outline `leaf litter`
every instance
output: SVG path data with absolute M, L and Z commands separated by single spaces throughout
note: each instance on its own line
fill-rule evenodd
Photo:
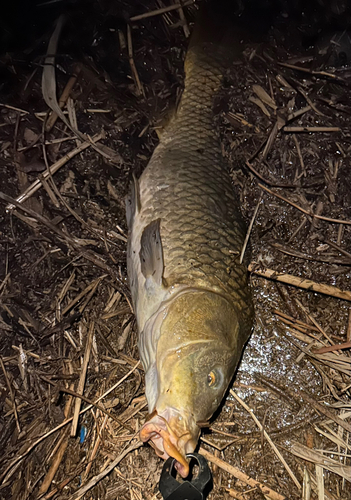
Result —
M 72 8 L 56 41 L 54 24 L 42 30 L 46 46 L 58 44 L 57 50 L 48 50 L 34 39 L 23 48 L 0 57 L 0 68 L 5 77 L 0 92 L 1 235 L 0 327 L 2 332 L 0 383 L 1 417 L 0 498 L 48 498 L 158 499 L 157 486 L 162 464 L 150 447 L 139 444 L 137 433 L 147 415 L 142 368 L 138 361 L 135 324 L 126 278 L 125 252 L 126 236 L 124 201 L 132 174 L 140 175 L 158 141 L 158 134 L 179 99 L 183 75 L 182 62 L 197 3 L 142 1 L 130 5 L 102 0 L 82 11 Z M 216 103 L 216 124 L 250 230 L 248 237 L 252 271 L 251 279 L 256 309 L 256 325 L 231 391 L 213 423 L 203 434 L 201 448 L 212 465 L 215 486 L 209 498 L 346 499 L 350 497 L 350 343 L 351 339 L 350 268 L 351 173 L 349 167 L 351 147 L 349 65 L 330 66 L 330 47 L 322 55 L 311 48 L 319 32 L 330 20 L 330 11 L 322 1 L 313 33 L 306 27 L 304 42 L 297 36 L 295 2 L 287 18 L 280 16 L 267 42 L 246 48 L 244 58 L 231 68 Z M 42 163 L 44 171 L 15 168 L 19 152 L 24 166 Z M 338 21 L 342 29 L 351 21 L 347 8 Z M 49 115 L 45 103 L 57 113 Z M 44 67 L 42 82 L 40 57 Z

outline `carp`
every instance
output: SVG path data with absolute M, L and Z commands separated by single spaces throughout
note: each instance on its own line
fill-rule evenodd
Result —
M 176 460 L 176 468 L 183 477 L 188 476 L 189 468 L 186 454 L 194 451 L 200 434 L 200 427 L 206 425 L 219 406 L 232 379 L 252 328 L 253 312 L 246 265 L 240 262 L 240 255 L 246 232 L 239 206 L 239 201 L 221 153 L 219 138 L 213 123 L 213 99 L 220 87 L 228 62 L 227 48 L 221 43 L 221 33 L 216 33 L 209 42 L 199 30 L 192 38 L 185 60 L 185 85 L 178 109 L 165 130 L 146 168 L 139 179 L 134 179 L 131 192 L 126 201 L 127 222 L 129 230 L 127 256 L 128 275 L 137 324 L 139 353 L 145 372 L 145 382 L 149 416 L 139 432 L 141 440 L 150 442 L 159 456 L 165 459 L 172 455 Z

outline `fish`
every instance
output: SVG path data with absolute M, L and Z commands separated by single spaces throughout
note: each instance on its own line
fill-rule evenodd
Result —
M 252 329 L 253 309 L 246 264 L 239 261 L 246 233 L 246 227 L 240 211 L 240 202 L 222 155 L 219 137 L 214 125 L 214 98 L 221 86 L 228 64 L 228 50 L 221 40 L 221 30 L 201 26 L 192 37 L 185 59 L 185 79 L 184 90 L 177 110 L 162 134 L 148 164 L 139 179 L 133 178 L 130 194 L 126 197 L 126 211 L 128 228 L 127 269 L 138 333 L 138 348 L 145 375 L 145 392 L 148 405 L 149 415 L 140 430 L 140 439 L 151 444 L 162 459 L 174 457 L 176 470 L 185 478 L 189 473 L 188 453 L 192 453 L 196 448 L 202 427 L 207 425 L 221 403 L 235 372 Z

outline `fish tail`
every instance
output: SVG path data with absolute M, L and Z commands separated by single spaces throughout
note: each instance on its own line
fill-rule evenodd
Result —
M 220 87 L 224 76 L 228 68 L 234 60 L 239 60 L 248 42 L 263 41 L 263 35 L 267 32 L 274 17 L 269 12 L 254 14 L 250 8 L 240 13 L 235 0 L 217 0 L 215 1 L 203 2 L 196 19 L 185 62 L 185 88 L 177 115 L 181 122 L 184 116 L 188 120 L 189 115 L 195 113 L 194 120 L 205 119 L 212 120 L 212 114 L 213 98 Z
M 263 2 L 257 2 L 257 0 L 248 0 L 244 7 L 240 7 L 241 3 L 235 0 L 211 0 L 203 2 L 196 19 L 194 29 L 190 41 L 189 49 L 193 50 L 200 49 L 205 44 L 211 44 L 214 49 L 221 49 L 222 53 L 226 52 L 226 58 L 227 62 L 241 54 L 242 50 L 246 43 L 259 43 L 263 41 L 268 31 L 273 23 L 277 13 L 274 3 L 269 7 Z

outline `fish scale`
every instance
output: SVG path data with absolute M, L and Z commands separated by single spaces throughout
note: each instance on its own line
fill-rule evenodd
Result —
M 140 217 L 144 220 L 140 230 L 154 219 L 161 218 L 161 233 L 165 266 L 164 277 L 171 284 L 185 281 L 191 285 L 195 284 L 218 287 L 224 292 L 234 296 L 236 300 L 241 296 L 244 303 L 238 307 L 245 307 L 249 302 L 249 293 L 246 287 L 246 269 L 238 263 L 238 256 L 241 251 L 245 235 L 245 229 L 241 216 L 229 173 L 223 161 L 219 140 L 213 125 L 213 97 L 220 85 L 225 69 L 221 61 L 211 56 L 210 47 L 203 56 L 199 57 L 197 52 L 187 55 L 187 74 L 185 82 L 185 89 L 177 115 L 163 136 L 139 182 L 140 186 L 141 209 Z
M 184 477 L 187 473 L 185 454 L 193 451 L 199 432 L 197 421 L 210 418 L 217 407 L 233 375 L 252 326 L 252 306 L 246 268 L 239 260 L 246 232 L 230 176 L 222 157 L 219 139 L 213 124 L 213 98 L 220 87 L 227 63 L 227 54 L 220 46 L 209 43 L 198 43 L 189 49 L 185 63 L 185 87 L 177 113 L 166 129 L 145 170 L 134 186 L 134 195 L 126 202 L 129 227 L 128 256 L 128 272 L 137 322 L 139 351 L 146 374 L 146 395 L 151 416 L 140 432 L 143 440 L 151 439 L 159 455 L 166 459 L 170 454 L 177 459 L 180 472 Z M 217 393 L 209 389 L 212 375 L 218 387 Z

